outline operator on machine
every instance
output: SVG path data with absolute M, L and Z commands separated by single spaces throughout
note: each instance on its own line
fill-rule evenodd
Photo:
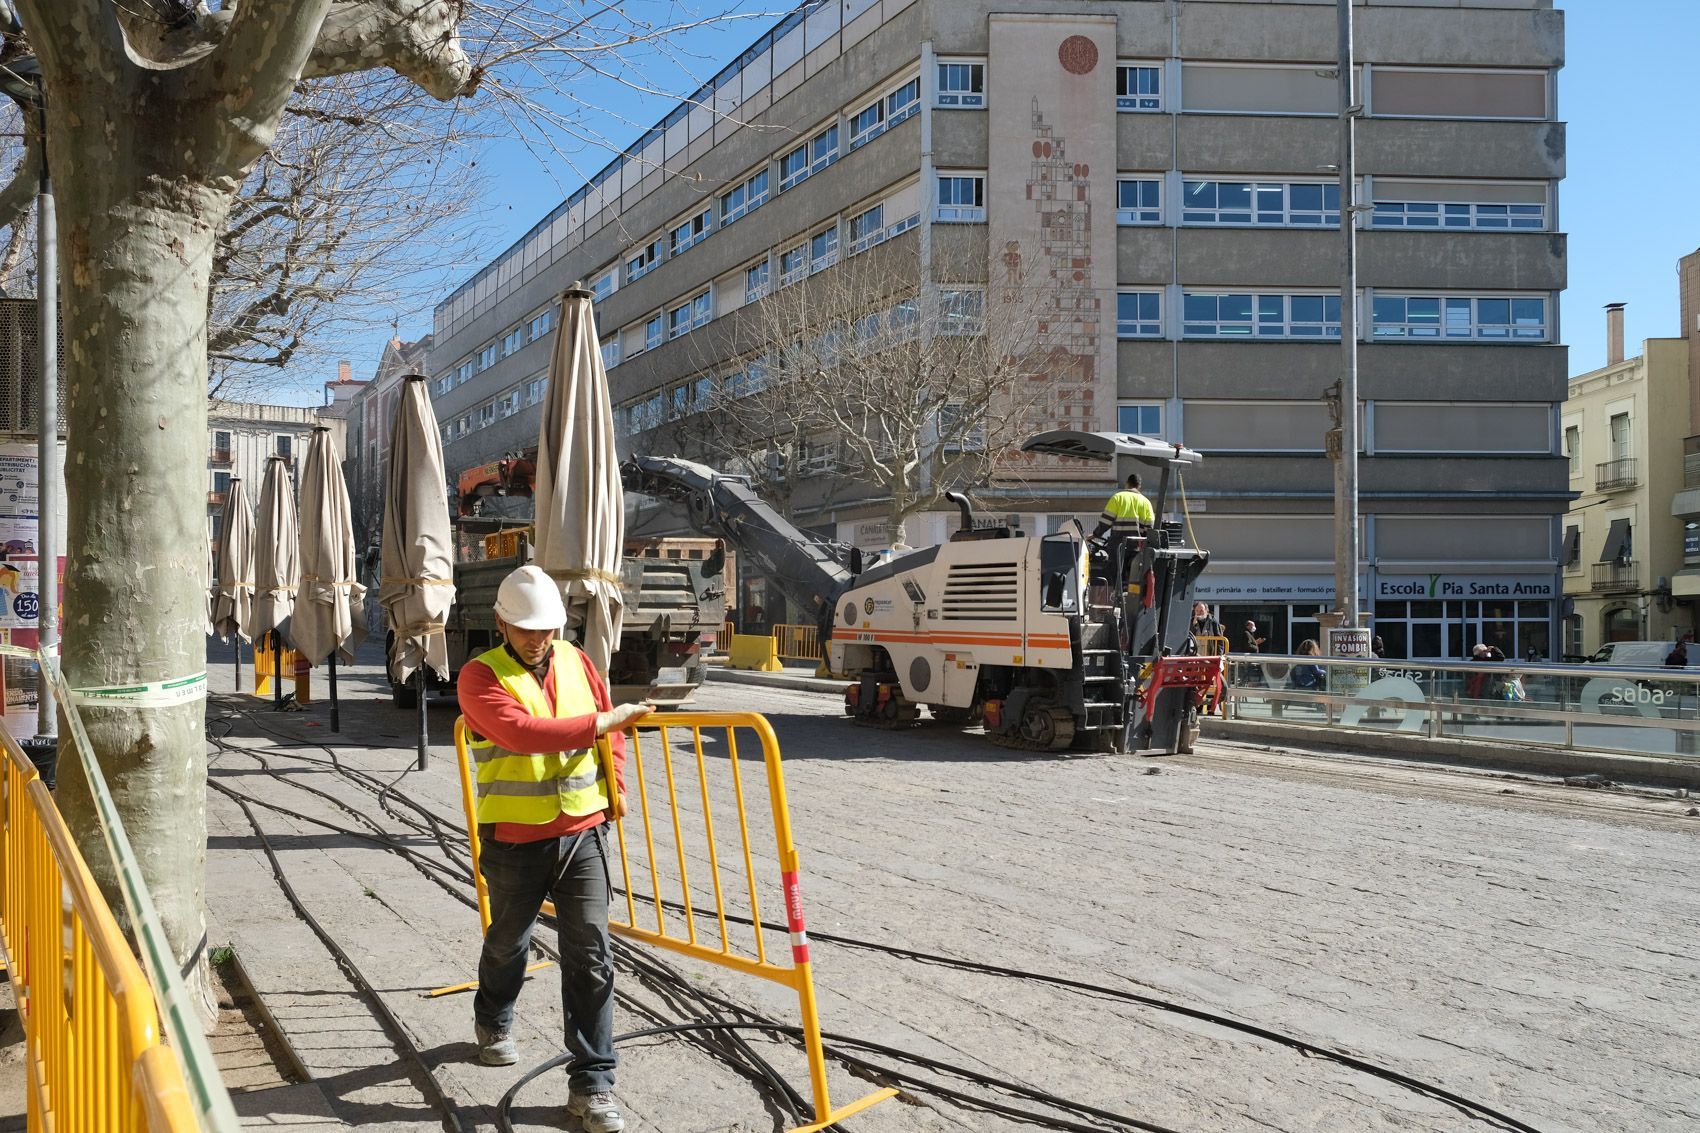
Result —
M 1092 536 L 1097 539 L 1108 533 L 1119 535 L 1138 535 L 1154 523 L 1154 511 L 1150 502 L 1141 492 L 1141 477 L 1136 473 L 1127 476 L 1125 488 L 1114 493 L 1107 502 Z
M 625 1122 L 612 1094 L 616 1056 L 613 1046 L 613 973 L 607 917 L 611 890 L 606 837 L 609 819 L 624 815 L 622 730 L 652 711 L 650 704 L 612 705 L 604 679 L 577 646 L 555 638 L 567 619 L 558 586 L 540 567 L 526 564 L 506 576 L 499 588 L 494 608 L 503 643 L 464 665 L 459 674 L 459 699 L 477 766 L 477 817 L 482 848 L 479 867 L 487 885 L 491 917 L 480 957 L 474 1012 L 479 1062 L 496 1066 L 515 1064 L 518 1054 L 512 1034 L 513 1010 L 525 977 L 529 944 L 543 900 L 553 899 L 558 923 L 565 1044 L 570 1054 L 568 1111 L 591 1133 L 619 1133 Z M 595 740 L 606 735 L 611 752 L 612 785 L 600 769 Z

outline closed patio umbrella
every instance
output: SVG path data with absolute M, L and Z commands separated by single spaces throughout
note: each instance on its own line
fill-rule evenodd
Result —
M 561 322 L 551 362 L 539 433 L 535 498 L 535 562 L 561 585 L 570 630 L 579 630 L 586 654 L 604 675 L 618 645 L 623 618 L 620 572 L 624 529 L 624 493 L 619 476 L 609 390 L 592 315 L 592 292 L 576 287 L 563 293 Z
M 449 675 L 444 623 L 454 600 L 452 534 L 441 440 L 423 375 L 405 376 L 392 425 L 383 521 L 380 599 L 393 638 L 389 663 L 391 678 L 403 684 L 417 672 L 419 685 L 418 767 L 426 766 L 428 743 L 424 667 L 428 666 L 444 681 Z
M 337 657 L 352 664 L 355 650 L 366 635 L 363 614 L 364 586 L 357 581 L 350 501 L 343 472 L 327 425 L 315 427 L 304 463 L 301 482 L 299 558 L 302 578 L 293 618 L 292 641 L 310 664 L 328 663 L 332 731 L 341 730 L 336 677 Z
M 249 630 L 254 639 L 270 632 L 274 659 L 274 704 L 282 705 L 281 643 L 289 637 L 299 581 L 298 536 L 297 514 L 288 462 L 284 457 L 275 455 L 268 459 L 261 489 L 254 539 L 254 582 L 253 615 Z
M 255 520 L 241 478 L 233 478 L 221 509 L 220 538 L 212 612 L 212 632 L 225 640 L 234 639 L 236 691 L 241 689 L 240 673 L 241 642 L 253 640 L 251 632 L 254 567 Z

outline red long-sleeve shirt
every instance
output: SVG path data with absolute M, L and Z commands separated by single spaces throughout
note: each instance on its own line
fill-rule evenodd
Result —
M 461 668 L 457 681 L 459 706 L 472 732 L 515 754 L 582 750 L 592 746 L 596 738 L 594 713 L 558 719 L 533 717 L 503 686 L 493 670 L 482 661 L 470 661 Z M 495 823 L 494 839 L 511 843 L 521 843 L 574 834 L 606 821 L 606 811 L 579 816 L 562 815 L 545 824 Z M 612 705 L 605 681 L 581 651 L 578 655 L 598 711 L 607 711 Z M 615 732 L 608 734 L 617 790 L 623 793 L 624 734 Z M 553 711 L 556 701 L 555 661 L 552 655 L 543 683 L 544 694 Z

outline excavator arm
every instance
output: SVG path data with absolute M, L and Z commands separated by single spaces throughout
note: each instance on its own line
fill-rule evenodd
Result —
M 760 570 L 794 602 L 811 613 L 822 628 L 822 640 L 829 636 L 836 599 L 854 579 L 849 566 L 850 551 L 844 544 L 822 540 L 802 532 L 757 496 L 744 480 L 677 457 L 634 456 L 620 465 L 624 488 L 681 504 L 693 528 L 725 540 L 748 562 Z

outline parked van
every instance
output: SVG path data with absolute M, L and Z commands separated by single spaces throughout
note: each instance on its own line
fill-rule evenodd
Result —
M 1589 657 L 1588 663 L 1631 668 L 1665 668 L 1665 660 L 1677 644 L 1672 641 L 1619 641 L 1606 644 Z M 1700 644 L 1689 642 L 1687 667 L 1700 667 Z

